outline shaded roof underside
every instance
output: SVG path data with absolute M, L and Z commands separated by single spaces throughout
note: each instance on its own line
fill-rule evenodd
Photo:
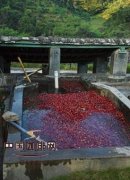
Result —
M 61 49 L 61 62 L 64 63 L 73 63 L 80 62 L 91 61 L 95 60 L 96 57 L 109 57 L 113 51 L 121 47 L 125 47 L 126 48 L 130 47 L 130 39 L 112 39 L 90 38 L 72 38 L 50 37 L 42 37 L 44 36 L 36 37 L 23 37 L 1 36 L 0 39 L 0 55 L 2 56 L 9 61 L 17 61 L 17 57 L 20 56 L 24 63 L 25 62 L 46 63 L 50 62 L 49 61 L 49 51 L 50 47 L 60 47 Z
M 0 53 L 3 57 L 9 61 L 18 61 L 17 58 L 17 57 L 21 57 L 21 58 L 23 62 L 38 63 L 48 63 L 49 61 L 49 48 L 39 48 L 15 47 L 1 47 L 1 53 Z M 114 48 L 110 49 L 97 49 L 99 48 L 93 49 L 87 49 L 67 48 L 61 48 L 61 63 L 75 63 L 83 61 L 83 62 L 88 61 L 86 62 L 95 60 L 96 57 L 106 57 L 110 56 L 113 51 L 115 50 Z

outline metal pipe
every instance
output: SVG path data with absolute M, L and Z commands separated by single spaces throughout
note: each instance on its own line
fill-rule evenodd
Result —
M 58 71 L 54 71 L 54 75 L 55 83 L 55 89 L 59 89 L 59 85 L 58 76 Z

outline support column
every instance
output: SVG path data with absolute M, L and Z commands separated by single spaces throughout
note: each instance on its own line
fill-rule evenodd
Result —
M 78 74 L 87 73 L 88 65 L 86 62 L 81 62 L 83 63 L 78 63 L 78 67 L 77 72 Z
M 93 73 L 107 73 L 108 62 L 108 58 L 106 57 L 97 57 L 94 62 L 93 71 Z
M 4 71 L 4 73 L 10 73 L 11 62 L 6 61 Z
M 128 55 L 128 51 L 124 49 L 126 48 L 120 48 L 122 49 L 119 49 L 112 53 L 111 57 L 110 68 L 110 72 L 112 75 L 119 76 L 126 76 L 127 71 Z
M 50 76 L 54 76 L 54 71 L 58 71 L 59 74 L 60 72 L 60 48 L 55 48 L 57 47 L 53 48 L 50 48 L 50 52 L 49 63 L 49 74 Z
M 5 62 L 3 57 L 1 55 L 0 58 L 0 67 L 2 71 L 3 73 L 4 71 L 4 64 Z
M 5 59 L 4 58 L 3 56 L 0 56 L 0 67 L 3 73 L 10 73 L 10 68 L 11 62 L 9 62 Z

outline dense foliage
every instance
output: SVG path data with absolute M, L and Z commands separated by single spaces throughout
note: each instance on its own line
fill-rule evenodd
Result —
M 129 29 L 130 23 L 130 0 L 106 0 L 108 1 L 100 0 L 78 0 L 80 1 L 74 0 L 0 0 L 0 35 L 5 35 L 28 36 L 37 36 L 41 35 L 50 36 L 78 37 L 129 37 L 130 35 Z

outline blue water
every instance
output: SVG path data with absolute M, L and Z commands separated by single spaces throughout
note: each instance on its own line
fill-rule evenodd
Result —
M 32 130 L 40 130 L 42 131 L 38 134 L 46 141 L 54 141 L 56 142 L 59 149 L 77 148 L 82 147 L 90 148 L 91 147 L 112 147 L 117 146 L 119 147 L 126 146 L 130 145 L 130 143 L 125 130 L 126 129 L 122 128 L 122 124 L 112 115 L 108 113 L 99 113 L 95 112 L 90 116 L 77 123 L 73 122 L 66 122 L 62 119 L 60 119 L 60 115 L 56 113 L 52 113 L 51 110 L 25 110 L 23 114 L 23 126 L 25 129 Z M 72 133 L 69 133 L 68 129 L 63 125 L 67 127 L 72 129 Z M 21 139 L 25 139 L 27 136 L 23 134 Z

